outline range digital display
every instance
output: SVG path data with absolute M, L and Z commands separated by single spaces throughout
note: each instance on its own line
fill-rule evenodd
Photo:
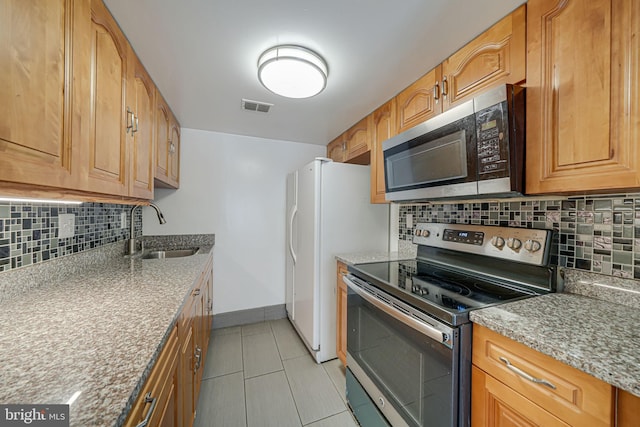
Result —
M 458 230 L 446 229 L 444 230 L 443 241 L 449 241 L 459 243 L 469 244 L 482 246 L 484 238 L 484 233 L 475 231 L 464 231 Z

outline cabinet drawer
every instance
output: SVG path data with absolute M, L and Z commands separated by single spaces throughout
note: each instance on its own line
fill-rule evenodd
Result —
M 472 385 L 473 393 L 471 416 L 471 427 L 508 426 L 531 427 L 539 426 L 550 427 L 570 427 L 569 425 L 533 403 L 518 393 L 514 392 L 501 382 L 474 366 L 472 370 Z
M 167 407 L 172 396 L 175 392 L 175 385 L 173 380 L 173 376 L 176 370 L 178 353 L 178 341 L 177 328 L 174 327 L 172 332 L 156 362 L 145 384 L 142 388 L 125 424 L 125 426 L 137 426 L 153 408 L 150 425 L 158 425 L 158 421 L 171 409 Z M 152 398 L 156 399 L 155 403 L 147 402 L 145 396 L 149 393 Z
M 613 387 L 589 375 L 479 325 L 474 325 L 473 346 L 473 364 L 560 419 L 572 425 L 608 426 L 612 423 Z M 534 382 L 533 379 L 543 380 L 548 383 Z M 526 379 L 527 375 L 533 378 Z

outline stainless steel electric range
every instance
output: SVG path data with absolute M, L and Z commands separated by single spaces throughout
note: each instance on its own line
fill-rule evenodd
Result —
M 392 426 L 467 427 L 470 423 L 471 326 L 469 311 L 555 291 L 555 270 L 549 263 L 553 233 L 547 230 L 452 224 L 420 223 L 414 229 L 413 242 L 419 245 L 417 260 L 369 263 L 350 266 L 344 281 L 348 285 L 347 308 L 347 396 L 350 407 L 363 427 Z

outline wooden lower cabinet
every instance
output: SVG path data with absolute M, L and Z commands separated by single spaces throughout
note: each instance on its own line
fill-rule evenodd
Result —
M 336 316 L 336 352 L 343 365 L 346 366 L 346 362 L 347 344 L 346 340 L 347 334 L 347 285 L 342 281 L 343 276 L 347 274 L 347 265 L 341 262 L 337 262 L 337 280 L 336 297 L 337 295 L 336 305 L 337 311 Z
M 178 325 L 180 333 L 180 387 L 179 396 L 180 416 L 180 427 L 191 427 L 196 417 L 196 411 L 204 367 L 204 363 L 208 349 L 212 318 L 212 270 L 213 258 L 211 258 L 193 289 L 189 298 L 185 305 L 179 318 Z
M 570 426 L 521 395 L 514 392 L 502 383 L 475 366 L 472 367 L 472 388 L 473 394 L 471 416 L 471 427 L 536 427 L 540 426 L 549 427 L 566 427 Z
M 621 390 L 617 390 L 617 412 L 616 427 L 636 427 L 640 426 L 640 416 L 639 412 L 640 406 L 640 397 L 634 395 L 628 392 Z
M 212 256 L 192 289 L 175 326 L 147 380 L 132 408 L 125 424 L 126 427 L 134 427 L 148 417 L 147 427 L 191 427 L 196 417 L 196 410 L 206 355 L 208 347 L 212 321 L 212 271 L 213 259 Z
M 136 401 L 125 423 L 125 427 L 136 426 L 144 420 L 148 420 L 148 426 L 161 426 L 166 427 L 179 425 L 178 415 L 179 411 L 178 391 L 179 387 L 178 359 L 179 347 L 177 327 L 174 327 L 168 339 Z
M 473 361 L 472 388 L 472 427 L 517 426 L 582 426 L 599 427 L 612 426 L 614 421 L 614 402 L 615 390 L 611 385 L 481 326 L 474 324 L 472 357 Z

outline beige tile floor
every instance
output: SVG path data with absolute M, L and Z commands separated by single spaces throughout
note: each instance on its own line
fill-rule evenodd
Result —
M 207 359 L 205 363 L 195 427 L 220 427 L 224 426 L 255 427 L 263 426 L 268 427 L 306 426 L 313 427 L 353 427 L 357 425 L 347 407 L 345 393 L 345 372 L 338 359 L 316 365 L 287 318 L 278 320 L 216 330 L 212 333 Z

